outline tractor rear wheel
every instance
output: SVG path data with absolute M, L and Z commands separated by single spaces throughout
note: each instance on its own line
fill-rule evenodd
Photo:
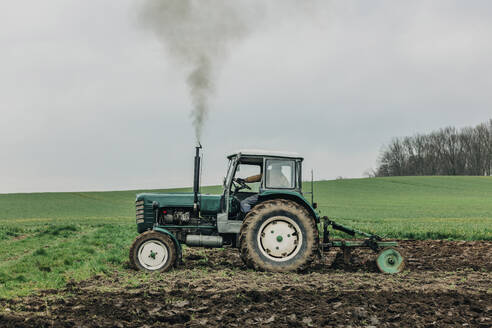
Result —
M 131 247 L 129 256 L 131 265 L 136 269 L 145 271 L 154 272 L 152 271 L 163 272 L 169 270 L 174 265 L 176 257 L 176 247 L 170 237 L 161 233 L 154 231 L 147 231 L 137 236 Z
M 289 271 L 302 270 L 308 267 L 318 254 L 319 238 L 317 227 L 314 219 L 305 208 L 293 201 L 278 199 L 263 202 L 257 205 L 247 214 L 240 231 L 240 244 L 241 258 L 248 267 L 258 270 L 271 271 Z

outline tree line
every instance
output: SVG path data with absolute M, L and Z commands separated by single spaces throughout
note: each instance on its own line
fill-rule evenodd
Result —
M 447 127 L 428 134 L 418 134 L 411 137 L 395 138 L 382 150 L 378 162 L 378 166 L 372 175 L 379 176 L 401 176 L 424 175 L 463 175 L 490 176 L 492 165 L 492 118 L 486 123 L 480 124 L 475 127 L 467 127 L 460 129 L 453 127 Z

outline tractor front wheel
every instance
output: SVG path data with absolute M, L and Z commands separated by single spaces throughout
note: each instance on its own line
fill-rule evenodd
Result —
M 293 201 L 278 199 L 263 202 L 255 206 L 247 215 L 242 225 L 240 233 L 240 243 L 241 257 L 246 265 L 257 270 L 274 271 L 292 271 L 305 269 L 316 257 L 319 245 L 319 237 L 317 227 L 314 219 L 305 208 Z
M 169 270 L 174 265 L 176 257 L 176 247 L 170 237 L 161 233 L 154 231 L 147 231 L 137 236 L 131 247 L 129 256 L 131 265 L 136 269 L 152 272 L 154 271 L 163 272 Z

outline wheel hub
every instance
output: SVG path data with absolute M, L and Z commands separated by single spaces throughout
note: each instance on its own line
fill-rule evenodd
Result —
M 166 246 L 161 242 L 157 240 L 149 240 L 142 244 L 139 249 L 138 254 L 138 259 L 142 266 L 149 270 L 157 270 L 163 266 L 164 266 L 168 259 L 168 251 Z
M 267 257 L 276 261 L 284 261 L 295 256 L 300 248 L 302 241 L 302 236 L 298 225 L 291 218 L 281 216 L 283 217 L 273 217 L 264 222 L 260 228 L 259 235 L 259 243 L 260 251 Z

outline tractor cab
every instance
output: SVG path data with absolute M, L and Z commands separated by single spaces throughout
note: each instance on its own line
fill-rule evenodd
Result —
M 302 179 L 301 175 L 303 158 L 296 153 L 258 150 L 241 150 L 228 156 L 229 161 L 227 174 L 223 182 L 224 191 L 223 195 L 227 213 L 230 219 L 241 219 L 245 211 L 240 204 L 248 203 L 248 205 L 253 205 L 269 195 L 281 193 L 302 195 Z

